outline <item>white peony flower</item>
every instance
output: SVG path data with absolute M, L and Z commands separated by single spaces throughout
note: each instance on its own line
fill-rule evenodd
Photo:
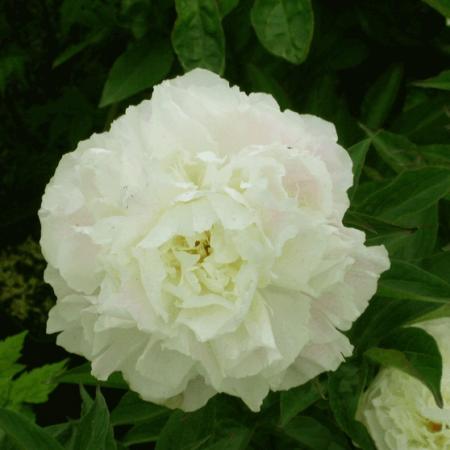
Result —
M 437 406 L 431 393 L 420 381 L 398 370 L 391 368 L 381 370 L 361 399 L 356 418 L 365 424 L 376 444 L 378 450 L 450 450 L 450 318 L 443 318 L 430 321 L 417 325 L 433 336 L 436 340 L 443 358 L 443 372 L 441 387 L 444 403 L 443 410 Z
M 352 185 L 352 164 L 347 152 L 338 145 L 334 126 L 316 117 L 281 110 L 271 96 L 263 94 L 247 95 L 207 70 L 196 70 L 155 87 L 152 99 L 128 109 L 106 133 L 95 134 L 62 159 L 44 194 L 40 215 L 42 227 L 41 245 L 49 266 L 45 275 L 59 299 L 49 316 L 48 333 L 60 332 L 57 342 L 66 349 L 92 360 L 92 374 L 104 380 L 114 371 L 121 371 L 133 390 L 147 400 L 188 410 L 198 409 L 217 391 L 240 397 L 255 412 L 270 389 L 283 390 L 302 384 L 324 371 L 334 370 L 353 349 L 341 330 L 347 330 L 364 309 L 375 292 L 378 276 L 390 266 L 384 247 L 364 247 L 364 233 L 342 226 L 342 218 L 349 205 L 346 190 Z

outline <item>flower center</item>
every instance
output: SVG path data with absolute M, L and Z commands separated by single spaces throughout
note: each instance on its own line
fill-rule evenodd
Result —
M 212 293 L 220 296 L 226 301 L 236 301 L 235 280 L 243 262 L 239 255 L 228 248 L 229 254 L 227 259 L 223 260 L 223 252 L 219 250 L 225 243 L 223 239 L 223 230 L 214 226 L 211 230 L 206 231 L 190 236 L 183 236 L 177 235 L 160 247 L 160 253 L 167 270 L 167 276 L 165 284 L 165 289 L 180 300 L 175 302 L 181 306 L 184 300 L 192 295 L 197 296 L 204 296 Z M 232 246 L 229 242 L 228 247 Z
M 210 233 L 211 232 L 207 231 L 203 234 L 205 234 L 205 239 L 201 240 L 196 240 L 194 246 L 194 252 L 200 256 L 198 263 L 200 264 L 210 255 L 212 251 L 210 241 Z
M 427 423 L 427 427 L 429 431 L 434 432 L 438 432 L 442 430 L 442 428 L 443 428 L 441 423 L 431 422 L 433 421 L 428 421 Z

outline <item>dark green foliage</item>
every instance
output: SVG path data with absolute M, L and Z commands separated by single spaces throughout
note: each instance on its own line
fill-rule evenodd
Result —
M 19 414 L 14 411 L 8 409 L 0 408 L 0 427 L 14 443 L 14 448 L 24 450 L 28 450 L 32 448 L 36 450 L 63 450 L 63 447 L 48 433 L 41 428 L 37 426 L 23 415 Z
M 135 443 L 159 450 L 181 449 L 232 450 L 353 449 L 376 450 L 364 426 L 354 419 L 358 399 L 381 366 L 393 366 L 421 380 L 440 403 L 439 383 L 443 365 L 434 338 L 412 325 L 422 319 L 450 316 L 450 33 L 445 16 L 450 17 L 449 0 L 151 0 L 5 0 L 0 3 L 0 190 L 1 230 L 0 299 L 3 338 L 19 328 L 29 328 L 32 335 L 42 338 L 45 316 L 54 299 L 41 280 L 44 262 L 37 248 L 40 227 L 36 216 L 43 190 L 62 155 L 94 132 L 102 132 L 130 105 L 150 97 L 154 84 L 199 66 L 218 72 L 246 91 L 261 91 L 273 95 L 283 109 L 318 115 L 335 123 L 340 142 L 348 151 L 354 165 L 354 185 L 349 192 L 351 206 L 345 217 L 345 225 L 365 231 L 368 245 L 386 245 L 392 261 L 391 269 L 382 276 L 377 294 L 347 334 L 355 347 L 354 356 L 336 371 L 289 391 L 270 395 L 259 414 L 250 413 L 237 399 L 219 395 L 200 410 L 189 414 L 150 404 L 129 391 L 120 373 L 101 383 L 90 375 L 90 364 L 70 363 L 73 368 L 61 374 L 63 363 L 52 364 L 37 351 L 29 371 L 18 361 L 25 335 L 15 335 L 0 346 L 0 445 L 7 450 L 27 449 L 135 449 Z M 35 424 L 31 403 L 45 402 L 58 382 L 65 389 L 81 384 L 82 409 L 65 422 L 43 428 Z M 94 398 L 92 386 L 101 386 L 107 401 L 98 390 Z M 37 423 L 44 424 L 37 409 Z

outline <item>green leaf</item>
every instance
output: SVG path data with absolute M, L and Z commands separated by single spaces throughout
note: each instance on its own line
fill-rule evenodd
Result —
M 448 131 L 446 128 L 448 124 L 448 106 L 449 100 L 447 94 L 442 92 L 437 96 L 432 96 L 427 93 L 424 97 L 420 98 L 418 102 L 411 107 L 403 110 L 395 120 L 392 125 L 392 131 L 406 136 L 410 139 L 419 144 L 425 144 L 448 143 Z
M 48 399 L 49 395 L 57 386 L 56 378 L 64 372 L 66 364 L 66 361 L 62 361 L 55 363 L 46 365 L 21 374 L 18 378 L 13 381 L 10 393 L 10 402 L 14 404 L 27 403 L 45 403 Z
M 372 216 L 353 210 L 348 210 L 344 218 L 344 225 L 359 229 L 365 232 L 366 236 L 366 240 L 369 245 L 387 244 L 391 239 L 396 238 L 398 239 L 410 236 L 416 229 L 413 227 L 409 228 L 398 225 L 395 225 Z
M 70 421 L 62 423 L 45 427 L 45 431 L 48 433 L 62 445 L 67 449 L 73 448 L 74 439 L 76 430 L 74 421 Z
M 355 227 L 365 232 L 367 245 L 385 245 L 391 258 L 402 259 L 412 261 L 418 260 L 435 252 L 438 228 L 438 205 L 436 204 L 429 208 L 412 215 L 410 215 L 398 220 L 398 225 L 394 225 L 384 221 L 365 214 L 350 210 L 345 214 L 344 223 L 348 226 Z
M 77 429 L 73 450 L 83 449 L 84 450 L 114 450 L 115 448 L 112 425 L 110 423 L 109 412 L 104 398 L 99 389 L 98 388 L 95 400 L 88 412 L 80 419 Z
M 277 56 L 281 57 L 294 64 L 299 64 L 306 60 L 308 55 L 313 35 L 314 25 L 314 19 L 312 7 L 310 0 L 256 0 L 251 11 L 251 21 L 260 42 L 267 50 Z
M 425 301 L 396 299 L 376 296 L 371 301 L 365 312 L 354 323 L 349 333 L 349 337 L 352 343 L 355 347 L 355 353 L 360 354 L 370 347 L 378 346 L 381 340 L 389 334 L 405 324 L 410 324 L 419 318 L 440 308 L 442 304 L 433 303 Z
M 383 161 L 387 164 L 395 171 L 399 173 L 406 169 L 413 168 L 417 165 L 420 160 L 420 155 L 417 149 L 417 146 L 407 139 L 406 137 L 382 130 L 375 133 L 365 127 L 362 127 L 370 138 L 376 151 Z
M 434 164 L 450 166 L 450 145 L 446 144 L 432 144 L 428 145 L 417 146 L 417 150 L 421 157 L 430 164 Z
M 244 450 L 248 448 L 248 444 L 252 436 L 253 431 L 248 428 L 241 426 L 237 427 L 228 427 L 227 425 L 226 429 L 225 436 L 219 439 L 215 442 L 208 446 L 203 450 Z
M 239 3 L 239 0 L 217 0 L 217 4 L 219 9 L 220 15 L 223 18 L 229 14 Z
M 93 405 L 94 401 L 89 394 L 83 385 L 79 385 L 80 392 L 80 396 L 82 401 L 81 408 L 81 416 L 82 416 L 86 415 Z
M 53 63 L 52 67 L 55 68 L 61 65 L 69 60 L 73 57 L 80 53 L 87 48 L 101 41 L 105 37 L 107 33 L 107 29 L 99 29 L 101 30 L 96 30 L 90 34 L 82 41 L 72 45 L 67 48 L 60 53 L 55 59 Z
M 446 70 L 433 77 L 423 80 L 414 82 L 413 84 L 418 87 L 438 89 L 441 90 L 450 91 L 450 70 Z M 449 9 L 450 7 L 450 1 L 449 3 Z
M 322 393 L 320 392 L 318 382 L 313 380 L 303 385 L 286 391 L 281 392 L 280 399 L 280 425 L 284 426 L 298 414 L 306 409 L 322 397 Z
M 371 348 L 364 353 L 372 360 L 386 367 L 393 367 L 402 371 L 414 377 L 422 382 L 432 393 L 438 406 L 443 407 L 443 401 L 440 388 L 442 373 L 442 358 L 436 342 L 432 336 L 420 328 L 410 327 L 397 330 L 395 333 L 390 334 L 382 348 Z
M 404 221 L 408 215 L 413 215 L 433 205 L 446 195 L 450 190 L 450 169 L 439 167 L 425 167 L 420 169 L 404 171 L 395 178 L 392 182 L 370 195 L 360 207 L 361 211 L 377 217 L 381 219 L 395 224 Z
M 407 216 L 405 220 L 399 223 L 407 226 L 415 227 L 415 231 L 402 237 L 395 242 L 387 246 L 391 258 L 393 258 L 410 261 L 417 261 L 434 253 L 437 241 L 439 225 L 438 216 L 438 204 L 434 204 L 433 206 L 414 215 Z
M 74 25 L 80 25 L 84 28 L 89 28 L 93 29 L 102 25 L 113 25 L 115 20 L 114 11 L 115 8 L 106 8 L 104 1 L 92 0 L 64 0 L 59 11 L 61 30 L 63 34 L 67 34 Z
M 21 50 L 14 48 L 14 50 L 6 51 L 2 49 L 2 53 L 0 57 L 0 94 L 4 94 L 8 85 L 13 81 L 20 84 L 24 84 L 25 80 L 28 55 Z
M 135 423 L 142 420 L 147 420 L 168 415 L 171 411 L 166 408 L 143 400 L 135 393 L 130 391 L 125 394 L 111 414 L 111 423 L 114 425 L 128 424 Z
M 15 364 L 22 354 L 22 350 L 27 331 L 21 333 L 14 336 L 9 337 L 2 341 L 0 341 L 0 377 L 11 377 L 23 369 L 24 366 L 19 364 Z
M 342 38 L 332 46 L 329 55 L 327 55 L 327 64 L 334 70 L 346 70 L 354 67 L 362 63 L 369 55 L 369 51 L 367 46 L 363 40 L 355 38 Z
M 13 411 L 4 408 L 0 408 L 0 427 L 14 442 L 18 448 L 25 450 L 64 450 L 62 446 L 48 433 L 43 429 L 39 427 L 23 416 Z
M 61 376 L 58 377 L 56 381 L 59 383 L 74 384 L 80 384 L 98 386 L 121 389 L 129 389 L 127 384 L 120 373 L 114 373 L 105 381 L 98 380 L 91 375 L 91 367 L 89 363 L 86 363 L 67 371 Z
M 375 82 L 368 91 L 363 101 L 362 108 L 362 122 L 370 128 L 376 129 L 382 126 L 388 118 L 396 101 L 403 78 L 403 66 L 399 64 L 395 64 L 387 69 Z
M 172 34 L 172 45 L 184 70 L 188 71 L 197 67 L 201 67 L 222 74 L 225 66 L 225 41 L 224 34 L 221 23 L 221 17 L 216 0 L 176 0 L 176 5 L 177 17 Z
M 286 434 L 309 449 L 314 450 L 342 450 L 350 448 L 345 444 L 345 438 L 325 426 L 314 418 L 305 416 L 297 416 L 288 423 L 283 429 Z
M 444 280 L 450 280 L 450 251 L 443 251 L 427 258 L 421 263 L 424 269 L 441 278 Z
M 171 68 L 173 60 L 173 55 L 169 43 L 162 40 L 155 40 L 151 38 L 143 38 L 129 48 L 122 54 L 118 57 L 111 68 L 104 86 L 99 106 L 103 107 L 127 98 L 142 91 L 150 88 L 165 78 L 169 72 Z
M 410 325 L 414 324 L 427 321 L 429 320 L 440 319 L 446 317 L 450 317 L 450 304 L 449 304 L 442 306 L 420 316 L 413 320 L 409 322 Z
M 364 364 L 361 368 L 354 362 L 347 362 L 342 364 L 337 371 L 329 374 L 328 381 L 328 388 L 329 404 L 338 425 L 357 445 L 365 450 L 376 450 L 375 445 L 363 424 L 355 420 L 355 416 L 360 396 L 366 386 L 367 368 Z
M 413 264 L 398 260 L 391 259 L 391 269 L 382 274 L 379 281 L 378 291 L 379 295 L 398 299 L 426 301 L 436 303 L 446 303 L 450 302 L 450 284 L 438 277 L 424 270 Z
M 368 129 L 363 127 L 366 133 L 371 139 L 376 151 L 383 161 L 391 167 L 395 172 L 400 172 L 406 169 L 410 169 L 417 168 L 427 163 L 430 164 L 450 166 L 450 145 L 444 144 L 417 145 L 404 136 L 383 130 L 381 130 L 375 133 Z
M 137 424 L 132 427 L 126 434 L 123 439 L 123 443 L 126 445 L 130 445 L 149 442 L 155 442 L 159 439 L 160 434 L 168 419 L 168 414 L 164 414 L 163 416 L 158 416 L 149 421 L 145 421 Z
M 9 395 L 12 383 L 12 380 L 8 377 L 0 377 L 0 407 L 3 407 L 8 405 Z
M 213 429 L 215 418 L 215 411 L 212 406 L 212 403 L 208 403 L 206 406 L 194 412 L 187 413 L 177 410 L 173 412 L 161 433 L 156 446 L 156 450 L 177 450 L 181 449 L 192 450 L 206 447 L 206 443 L 209 441 L 213 434 Z
M 360 176 L 364 165 L 367 153 L 370 147 L 371 141 L 370 139 L 366 139 L 359 142 L 348 149 L 351 158 L 353 163 L 353 178 L 354 176 L 353 186 L 349 190 L 349 196 L 351 200 L 357 188 L 358 188 Z
M 436 10 L 444 16 L 446 17 L 450 17 L 450 0 L 423 0 L 423 1 Z

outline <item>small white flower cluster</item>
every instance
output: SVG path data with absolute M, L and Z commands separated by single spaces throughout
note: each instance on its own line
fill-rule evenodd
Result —
M 338 145 L 334 126 L 316 117 L 282 110 L 269 94 L 246 94 L 211 72 L 198 69 L 155 87 L 152 99 L 128 109 L 106 133 L 94 135 L 62 159 L 44 194 L 40 215 L 43 253 L 48 262 L 46 279 L 54 288 L 58 301 L 49 316 L 48 333 L 60 332 L 57 342 L 69 351 L 83 355 L 92 362 L 92 374 L 104 380 L 114 371 L 121 371 L 131 388 L 147 400 L 187 410 L 197 409 L 218 391 L 239 397 L 256 412 L 269 390 L 283 390 L 302 384 L 324 371 L 335 370 L 353 348 L 343 333 L 365 309 L 376 290 L 379 275 L 390 266 L 385 247 L 365 247 L 363 232 L 344 227 L 341 221 L 349 203 L 346 191 L 352 185 L 352 163 L 346 151 Z
M 390 368 L 381 370 L 362 398 L 357 413 L 357 419 L 365 424 L 376 444 L 378 450 L 450 450 L 450 317 L 424 322 L 418 325 L 434 337 L 439 347 L 443 360 L 443 374 L 441 384 L 444 405 L 442 409 L 437 406 L 431 393 L 427 387 L 418 380 L 407 374 L 396 369 Z

